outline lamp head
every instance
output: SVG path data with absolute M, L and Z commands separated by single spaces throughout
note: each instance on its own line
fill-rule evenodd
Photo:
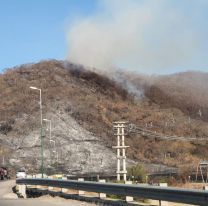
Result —
M 36 89 L 37 91 L 38 88 L 31 86 L 30 89 Z

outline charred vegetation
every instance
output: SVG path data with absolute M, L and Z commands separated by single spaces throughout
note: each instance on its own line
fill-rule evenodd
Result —
M 19 138 L 34 131 L 38 126 L 39 113 L 38 98 L 38 93 L 30 91 L 29 86 L 35 86 L 41 88 L 43 96 L 43 108 L 44 114 L 56 111 L 61 115 L 63 113 L 71 116 L 84 128 L 99 137 L 105 145 L 111 148 L 115 144 L 115 140 L 112 129 L 112 122 L 119 120 L 126 120 L 140 126 L 158 133 L 173 135 L 192 137 L 208 137 L 208 126 L 204 118 L 192 119 L 199 106 L 202 110 L 203 116 L 206 115 L 206 107 L 205 102 L 208 101 L 208 97 L 197 91 L 193 86 L 186 92 L 187 87 L 178 84 L 178 80 L 170 81 L 171 75 L 167 81 L 164 76 L 148 84 L 149 80 L 142 77 L 134 78 L 126 77 L 127 80 L 132 82 L 140 88 L 143 88 L 145 96 L 142 101 L 135 100 L 131 94 L 115 80 L 86 69 L 82 66 L 67 62 L 52 60 L 33 64 L 25 65 L 7 70 L 0 77 L 0 93 L 1 97 L 0 106 L 0 124 L 1 122 L 0 133 L 3 135 L 11 135 L 15 138 Z M 152 139 L 145 138 L 138 134 L 129 134 L 126 145 L 132 147 L 127 152 L 128 157 L 138 161 L 161 163 L 173 166 L 184 164 L 189 164 L 199 160 L 201 156 L 200 148 L 208 148 L 202 144 L 195 144 L 188 142 L 168 142 Z M 203 99 L 198 99 L 199 94 Z M 187 114 L 190 114 L 191 122 Z M 203 154 L 207 157 L 208 154 Z

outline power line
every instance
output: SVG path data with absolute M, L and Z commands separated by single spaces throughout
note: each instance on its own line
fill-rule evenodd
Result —
M 133 124 L 129 124 L 128 131 L 130 133 L 134 133 L 139 134 L 144 137 L 163 140 L 169 141 L 173 141 L 177 140 L 182 141 L 187 141 L 191 142 L 200 141 L 208 141 L 208 138 L 206 138 L 188 137 L 172 135 L 167 135 L 159 133 L 158 132 L 145 129 L 140 126 L 135 125 Z

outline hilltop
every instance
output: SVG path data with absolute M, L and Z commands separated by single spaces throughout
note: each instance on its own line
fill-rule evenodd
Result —
M 59 152 L 60 167 L 64 171 L 73 173 L 77 171 L 81 173 L 98 172 L 108 172 L 116 169 L 115 155 L 111 148 L 116 142 L 112 128 L 112 121 L 125 120 L 139 126 L 161 134 L 184 136 L 185 137 L 208 138 L 208 131 L 207 118 L 197 118 L 193 114 L 200 108 L 205 116 L 207 95 L 199 92 L 203 83 L 203 93 L 207 87 L 207 74 L 191 73 L 193 78 L 202 75 L 204 80 L 192 85 L 188 73 L 165 76 L 160 76 L 152 78 L 139 75 L 122 74 L 122 80 L 117 81 L 117 76 L 109 78 L 94 71 L 87 70 L 84 66 L 62 61 L 51 60 L 32 64 L 22 65 L 5 71 L 0 77 L 0 94 L 1 98 L 0 107 L 0 134 L 1 152 L 5 154 L 7 161 L 12 167 L 37 165 L 36 170 L 40 165 L 39 143 L 40 121 L 38 100 L 39 96 L 37 91 L 28 88 L 32 85 L 42 89 L 43 103 L 43 117 L 52 120 L 52 138 L 56 140 L 56 146 Z M 203 143 L 195 143 L 176 141 L 169 142 L 156 139 L 149 139 L 137 134 L 131 133 L 125 143 L 131 147 L 127 152 L 129 159 L 139 162 L 162 164 L 179 167 L 185 165 L 192 166 L 201 159 L 208 158 L 207 146 Z M 48 170 L 57 167 L 57 162 L 52 151 L 52 147 L 48 141 L 48 131 L 45 130 L 45 154 Z M 198 105 L 193 110 L 189 105 Z M 201 100 L 197 101 L 200 94 Z M 48 125 L 43 125 L 46 130 Z M 138 97 L 138 93 L 143 95 Z

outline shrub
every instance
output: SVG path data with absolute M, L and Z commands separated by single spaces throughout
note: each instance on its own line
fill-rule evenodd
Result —
M 137 182 L 145 183 L 146 181 L 147 174 L 145 170 L 142 165 L 141 165 L 137 164 L 139 165 L 133 166 L 127 169 L 127 174 L 130 179 L 134 181 L 139 181 Z

